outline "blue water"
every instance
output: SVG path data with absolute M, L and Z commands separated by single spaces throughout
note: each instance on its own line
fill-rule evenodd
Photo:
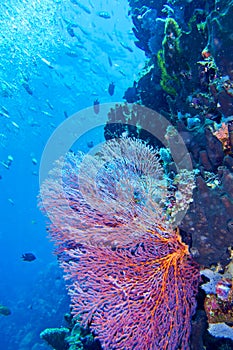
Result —
M 63 317 L 65 312 L 69 312 L 69 302 L 60 270 L 55 257 L 52 253 L 54 247 L 47 237 L 46 228 L 46 221 L 37 207 L 37 198 L 39 191 L 39 167 L 42 154 L 48 139 L 56 128 L 71 115 L 93 105 L 94 100 L 98 99 L 101 103 L 122 101 L 124 92 L 128 86 L 132 86 L 137 73 L 143 66 L 145 58 L 143 52 L 136 48 L 131 28 L 132 24 L 128 15 L 128 2 L 124 0 L 82 0 L 82 4 L 86 6 L 86 10 L 69 0 L 6 0 L 0 3 L 1 30 L 0 37 L 1 45 L 0 68 L 0 193 L 1 220 L 0 233 L 0 303 L 11 310 L 11 316 L 0 316 L 0 348 L 6 350 L 36 350 L 49 349 L 38 336 L 47 327 L 58 327 L 65 324 Z M 90 147 L 87 142 L 101 142 L 101 130 L 93 130 L 90 135 L 84 135 L 80 140 L 79 146 L 86 152 Z M 22 262 L 21 255 L 27 251 L 35 254 L 36 260 L 32 262 Z M 111 82 L 115 83 L 114 96 L 109 96 L 108 87 Z M 111 18 L 102 18 L 97 14 L 101 11 L 107 11 Z

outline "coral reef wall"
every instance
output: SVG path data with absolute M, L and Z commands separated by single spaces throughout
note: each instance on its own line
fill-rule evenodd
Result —
M 233 24 L 232 20 L 233 10 L 233 2 L 229 0 L 221 1 L 208 0 L 188 1 L 145 1 L 129 0 L 130 10 L 134 26 L 133 30 L 137 39 L 135 44 L 143 50 L 147 58 L 146 64 L 139 77 L 132 87 L 127 89 L 124 96 L 127 102 L 136 102 L 157 111 L 166 117 L 176 128 L 182 136 L 190 153 L 194 167 L 197 171 L 196 181 L 197 186 L 194 192 L 194 200 L 186 217 L 180 226 L 190 240 L 192 246 L 191 250 L 195 259 L 201 264 L 205 266 L 220 262 L 224 267 L 229 261 L 228 247 L 233 246 L 232 224 L 233 220 L 233 71 Z M 117 105 L 118 114 L 113 111 L 109 114 L 109 123 L 104 130 L 106 138 L 121 134 L 123 126 L 120 131 L 118 126 L 110 123 L 119 122 L 127 125 L 127 119 L 124 113 L 120 113 Z M 144 126 L 147 120 L 145 115 L 142 120 L 138 120 L 139 129 L 127 130 L 130 136 L 137 136 L 155 146 L 161 144 L 139 127 L 141 122 Z

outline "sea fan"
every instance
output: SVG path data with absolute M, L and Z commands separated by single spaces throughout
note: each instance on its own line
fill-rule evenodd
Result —
M 108 247 L 80 247 L 69 251 L 70 260 L 62 264 L 66 274 L 66 278 L 72 282 L 69 286 L 69 292 L 71 296 L 74 316 L 78 316 L 84 326 L 89 325 L 101 342 L 104 349 L 130 349 L 145 350 L 180 349 L 184 350 L 189 348 L 188 343 L 190 332 L 190 322 L 191 316 L 195 310 L 195 297 L 198 285 L 199 277 L 197 266 L 190 257 L 187 248 L 180 240 L 178 235 L 174 233 L 173 237 L 165 238 L 155 233 L 148 233 L 133 246 L 129 245 L 123 248 L 112 249 Z
M 89 155 L 68 153 L 66 159 L 58 160 L 55 167 L 50 173 L 49 179 L 45 181 L 41 189 L 42 205 L 53 224 L 52 236 L 57 243 L 64 243 L 64 240 L 73 240 L 78 243 L 103 243 L 113 245 L 123 245 L 142 235 L 145 230 L 155 230 L 164 215 L 162 206 L 167 194 L 167 183 L 163 176 L 163 170 L 160 164 L 158 154 L 148 146 L 138 140 L 133 140 L 126 138 L 117 140 L 112 140 L 103 145 L 100 152 L 94 156 Z
M 189 349 L 188 342 L 190 331 L 190 320 L 195 308 L 195 298 L 199 281 L 199 272 L 189 253 L 188 248 L 181 240 L 178 231 L 173 229 L 164 212 L 164 204 L 167 194 L 167 185 L 157 153 L 140 141 L 127 138 L 108 141 L 95 156 L 67 154 L 66 159 L 60 160 L 41 190 L 43 206 L 52 221 L 50 230 L 52 238 L 58 246 L 59 258 L 69 284 L 68 288 L 71 296 L 73 313 L 84 326 L 89 325 L 101 342 L 104 349 L 119 350 L 131 349 L 142 350 Z

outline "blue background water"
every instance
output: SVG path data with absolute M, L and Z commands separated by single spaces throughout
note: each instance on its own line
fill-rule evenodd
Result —
M 39 338 L 39 332 L 48 327 L 57 327 L 63 324 L 64 313 L 69 311 L 69 300 L 66 294 L 61 272 L 57 266 L 56 258 L 52 255 L 53 245 L 47 238 L 46 221 L 37 207 L 37 197 L 39 190 L 39 163 L 44 148 L 49 137 L 57 126 L 68 116 L 93 105 L 93 101 L 98 98 L 100 103 L 122 101 L 124 93 L 128 86 L 132 86 L 137 73 L 143 67 L 144 55 L 134 44 L 134 37 L 131 30 L 132 24 L 128 15 L 128 4 L 126 0 L 84 0 L 80 1 L 38 0 L 10 0 L 1 2 L 0 8 L 1 26 L 0 40 L 2 45 L 0 59 L 0 176 L 0 200 L 1 214 L 0 237 L 0 303 L 10 308 L 12 313 L 8 316 L 0 316 L 0 337 L 1 349 L 12 350 L 49 349 Z M 26 252 L 33 252 L 37 258 L 34 262 L 22 262 L 21 255 Z M 81 141 L 81 147 L 86 151 L 88 142 L 97 136 L 87 135 Z M 116 86 L 114 96 L 108 95 L 108 85 L 113 81 Z M 100 18 L 98 11 L 106 11 L 111 15 L 110 19 Z M 13 160 L 8 169 L 3 165 L 7 163 L 8 156 L 12 156 Z M 76 36 L 71 36 L 68 32 L 71 27 Z M 86 6 L 86 11 L 76 4 L 81 3 Z

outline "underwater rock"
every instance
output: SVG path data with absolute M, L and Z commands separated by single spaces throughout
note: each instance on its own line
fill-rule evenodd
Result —
M 137 88 L 137 84 L 135 80 L 133 86 L 134 87 L 129 87 L 125 92 L 124 96 L 123 97 L 128 103 L 132 103 L 137 102 L 139 97 L 138 98 Z
M 206 171 L 210 171 L 212 170 L 212 166 L 208 157 L 207 151 L 205 150 L 201 150 L 199 154 L 200 157 L 199 160 L 200 165 L 202 165 Z
M 70 334 L 66 339 L 69 344 L 69 350 L 101 350 L 101 346 L 99 341 L 96 339 L 94 339 L 94 337 L 90 331 L 89 329 L 85 329 L 82 327 L 77 323 L 75 324 L 74 324 Z
M 65 338 L 69 333 L 70 332 L 68 328 L 60 327 L 62 328 L 48 328 L 41 332 L 40 334 L 40 338 L 44 340 L 50 345 L 52 346 L 54 350 L 67 350 L 69 349 L 69 345 Z
M 206 143 L 206 148 L 208 156 L 209 159 L 212 165 L 214 170 L 216 170 L 216 168 L 222 164 L 224 158 L 224 154 L 222 144 L 220 140 L 219 141 L 207 127 L 205 130 L 206 139 L 207 145 Z
M 229 262 L 229 258 L 228 247 L 233 246 L 233 237 L 231 232 L 229 232 L 228 223 L 233 217 L 233 203 L 232 180 L 232 175 L 228 169 L 222 169 L 222 173 L 219 179 L 217 175 L 213 175 L 211 180 L 206 180 L 201 176 L 197 176 L 197 187 L 193 193 L 193 203 L 190 204 L 190 207 L 181 225 L 181 227 L 184 231 L 192 233 L 192 247 L 199 253 L 193 258 L 204 266 L 220 263 L 224 266 Z
M 197 310 L 197 311 L 193 318 L 192 323 L 192 331 L 190 341 L 190 346 L 191 350 L 204 350 L 203 335 L 204 337 L 205 330 L 207 327 L 207 319 L 204 310 Z

